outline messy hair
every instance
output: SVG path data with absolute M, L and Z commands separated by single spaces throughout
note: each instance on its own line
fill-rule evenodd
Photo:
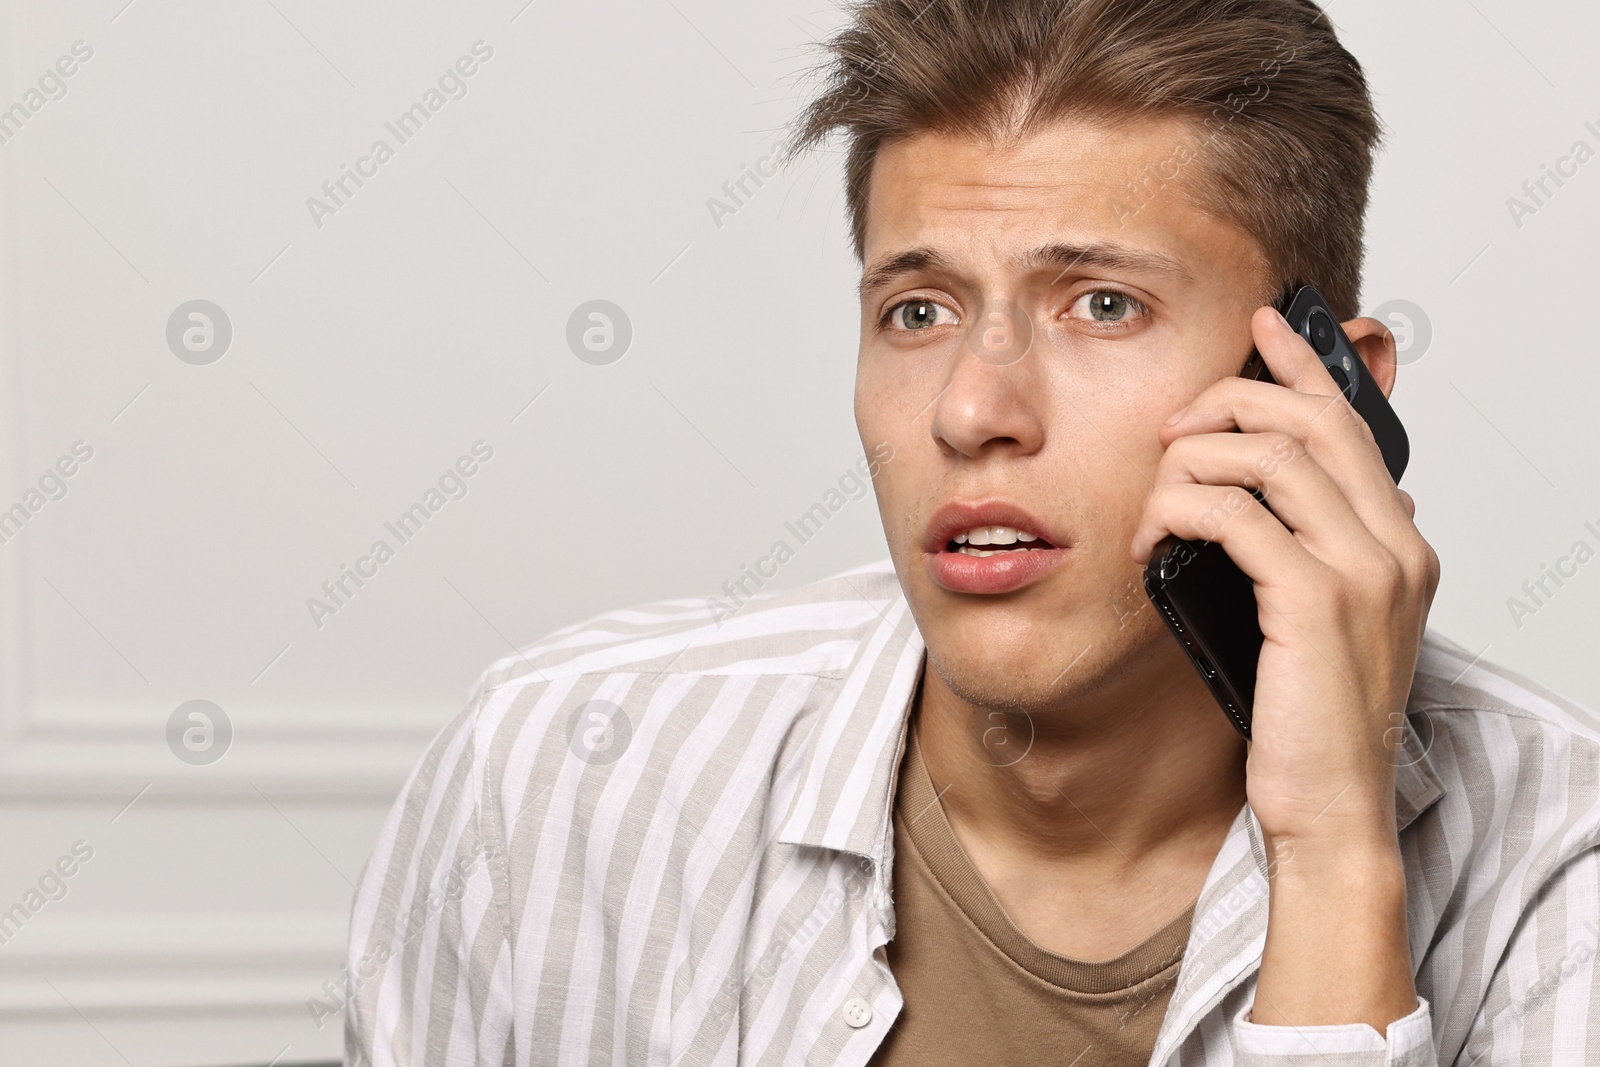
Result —
M 1129 117 L 1182 117 L 1195 138 L 1177 156 L 1130 178 L 1125 201 L 1114 206 L 1123 218 L 1161 191 L 1180 166 L 1186 169 L 1186 192 L 1196 206 L 1239 227 L 1256 239 L 1271 274 L 1274 294 L 1293 280 L 1317 285 L 1341 320 L 1357 315 L 1364 245 L 1364 219 L 1374 154 L 1382 135 L 1363 72 L 1314 0 L 857 0 L 845 27 L 825 42 L 824 89 L 799 115 L 784 149 L 785 163 L 841 128 L 847 134 L 846 197 L 854 255 L 862 260 L 872 165 L 882 145 L 927 131 L 993 142 L 1022 135 L 1067 117 L 1102 122 Z

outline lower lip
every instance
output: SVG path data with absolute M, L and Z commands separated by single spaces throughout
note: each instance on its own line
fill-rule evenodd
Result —
M 1067 550 L 1060 548 L 1008 551 L 985 557 L 973 557 L 960 552 L 942 551 L 928 554 L 928 571 L 934 583 L 947 590 L 961 593 L 1002 594 L 1022 588 L 1042 578 L 1065 559 Z

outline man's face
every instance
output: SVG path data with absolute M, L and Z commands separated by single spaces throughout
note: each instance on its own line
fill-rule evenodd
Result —
M 1128 555 L 1132 536 L 1162 450 L 1157 434 L 1162 422 L 1213 381 L 1238 372 L 1251 351 L 1249 316 L 1272 295 L 1257 243 L 1241 229 L 1195 207 L 1186 187 L 1206 161 L 1194 129 L 1179 120 L 1122 120 L 1103 126 L 1064 121 L 1006 148 L 927 133 L 884 146 L 871 173 L 855 415 L 867 453 L 893 446 L 874 483 L 893 560 L 937 673 L 952 692 L 978 707 L 1033 713 L 1059 708 L 1070 695 L 1135 695 L 1172 671 L 1190 672 L 1141 589 L 1142 568 Z M 952 550 L 933 522 L 950 503 L 1007 509 L 1044 550 L 990 544 L 988 558 Z M 887 277 L 873 273 L 893 258 L 923 248 L 934 256 L 904 257 Z

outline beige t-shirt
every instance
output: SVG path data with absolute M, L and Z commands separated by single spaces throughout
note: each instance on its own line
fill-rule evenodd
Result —
M 903 1010 L 870 1062 L 873 1067 L 937 1067 L 944 1064 L 1053 1064 L 1089 1067 L 1148 1063 L 1174 985 L 1189 932 L 1193 906 L 1123 956 L 1100 962 L 1079 961 L 1041 948 L 1014 925 L 955 837 L 924 764 L 913 728 L 895 796 L 893 892 L 897 932 L 886 948 L 890 969 L 906 1000 Z

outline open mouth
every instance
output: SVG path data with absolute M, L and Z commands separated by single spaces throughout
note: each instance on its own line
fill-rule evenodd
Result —
M 962 531 L 946 543 L 944 551 L 982 558 L 1004 553 L 1010 553 L 1047 550 L 1057 547 L 1029 531 L 1000 526 L 981 526 Z

